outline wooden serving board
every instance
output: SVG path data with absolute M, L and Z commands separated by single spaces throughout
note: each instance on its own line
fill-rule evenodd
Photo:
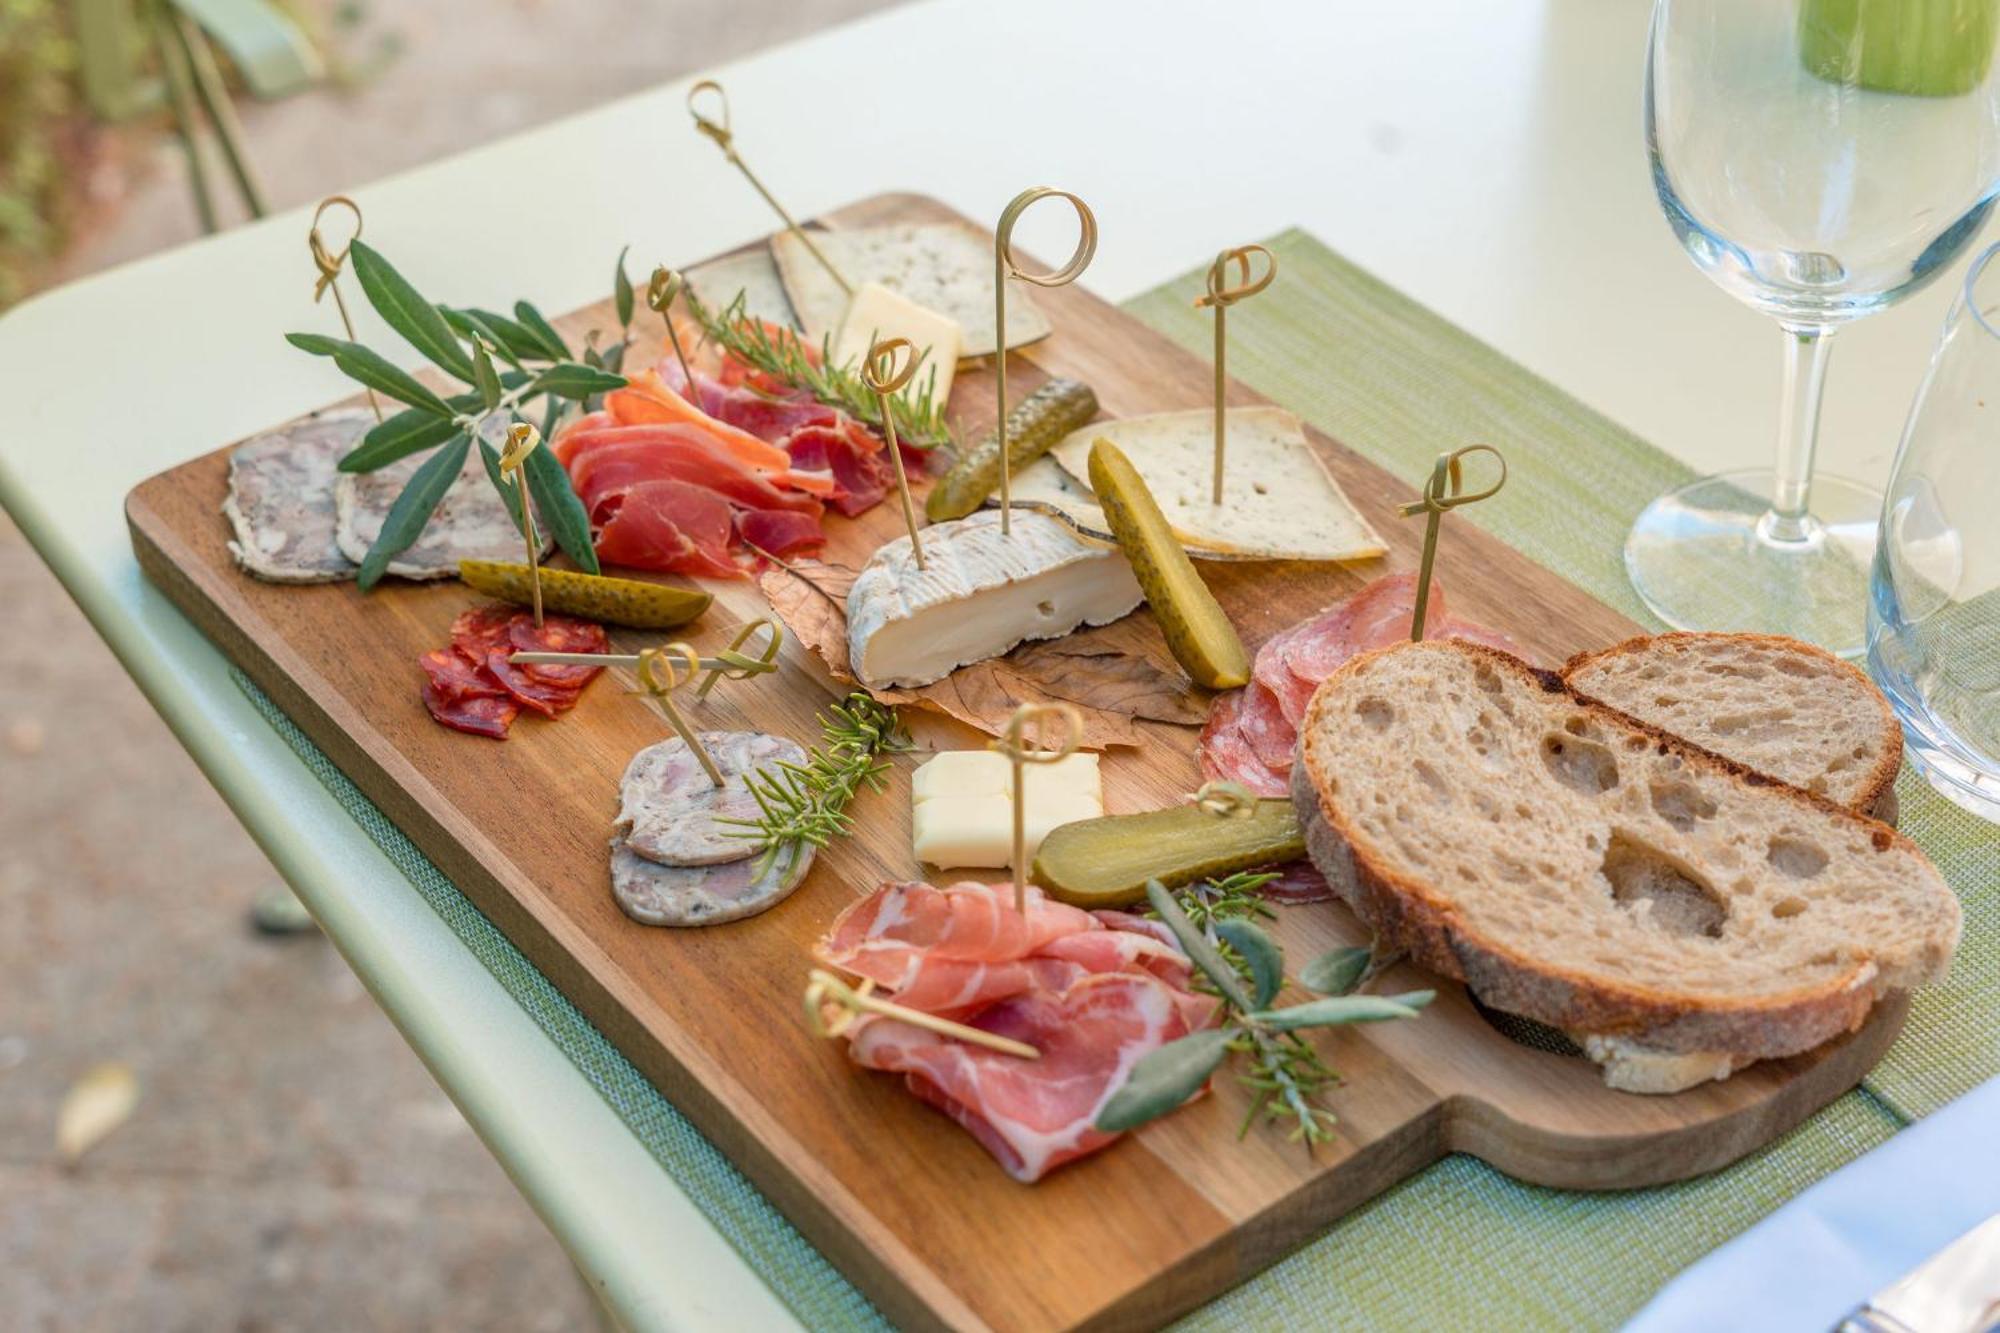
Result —
M 1518 1045 L 1493 1028 L 1459 988 L 1402 965 L 1385 992 L 1437 985 L 1441 996 L 1418 1020 L 1316 1034 L 1344 1081 L 1327 1099 L 1339 1118 L 1336 1141 L 1311 1153 L 1262 1127 L 1237 1140 L 1246 1094 L 1225 1077 L 1212 1095 L 1031 1187 L 1010 1181 L 967 1133 L 908 1094 L 897 1078 L 860 1071 L 803 1025 L 800 998 L 811 945 L 843 907 L 884 880 L 919 877 L 910 842 L 906 757 L 887 791 L 854 802 L 855 835 L 823 853 L 806 884 L 779 908 L 744 922 L 701 930 L 648 929 L 623 916 L 609 893 L 605 848 L 620 775 L 632 752 L 664 737 L 663 723 L 615 680 L 601 681 L 558 723 L 525 714 L 503 744 L 439 728 L 418 702 L 418 654 L 447 643 L 451 618 L 471 600 L 460 585 L 392 585 L 364 598 L 351 584 L 280 588 L 241 575 L 225 550 L 225 449 L 146 481 L 127 500 L 133 543 L 143 569 L 784 1212 L 899 1324 L 1014 1330 L 1149 1327 L 1245 1279 L 1365 1200 L 1450 1151 L 1471 1152 L 1524 1181 L 1587 1189 L 1649 1185 L 1712 1170 L 1768 1142 L 1859 1081 L 1898 1032 L 1904 1006 L 1888 1003 L 1862 1031 L 1802 1058 L 1757 1065 L 1730 1080 L 1666 1098 L 1607 1091 L 1590 1063 Z M 1012 363 L 1015 396 L 1055 373 L 1091 383 L 1110 416 L 1206 405 L 1210 366 L 1079 287 L 1035 292 L 1057 330 Z M 1438 562 L 1455 612 L 1503 629 L 1546 664 L 1633 632 L 1631 623 L 1461 519 L 1446 522 Z M 1423 479 L 1391 477 L 1326 437 L 1314 436 L 1342 485 L 1394 548 L 1388 558 L 1351 567 L 1276 562 L 1202 566 L 1251 647 L 1386 570 L 1412 567 L 1421 527 L 1393 516 Z M 843 693 L 816 658 L 788 642 L 782 672 L 756 687 L 723 686 L 697 723 L 817 739 L 816 712 Z M 1145 723 L 1146 745 L 1109 754 L 1104 767 L 1108 808 L 1125 812 L 1176 802 L 1197 783 L 1192 729 Z M 1294 964 L 1366 935 L 1341 906 L 1326 903 L 1281 910 L 1276 929 Z M 754 584 L 712 584 L 718 604 L 684 635 L 706 652 L 766 608 Z M 856 565 L 901 523 L 893 500 L 855 522 L 831 518 L 829 558 Z M 934 201 L 898 194 L 851 206 L 826 220 L 833 226 L 952 218 Z M 991 364 L 959 376 L 951 413 L 962 436 L 992 422 Z M 982 740 L 956 723 L 924 721 L 918 734 L 943 746 Z M 567 334 L 616 326 L 607 303 L 561 320 Z M 1125 621 L 1133 643 L 1168 660 L 1144 611 Z M 621 652 L 647 645 L 645 635 L 615 632 Z

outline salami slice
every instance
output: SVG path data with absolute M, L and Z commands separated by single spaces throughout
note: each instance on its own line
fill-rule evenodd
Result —
M 486 662 L 487 669 L 508 695 L 520 704 L 551 718 L 575 706 L 581 688 L 548 683 L 535 678 L 511 664 L 512 647 L 496 647 L 489 651 Z
M 1238 726 L 1243 737 L 1260 762 L 1269 768 L 1286 774 L 1290 773 L 1298 737 L 1297 729 L 1284 717 L 1278 695 L 1253 680 L 1243 693 L 1244 699 Z
M 1275 797 L 1288 794 L 1287 780 L 1262 763 L 1243 735 L 1240 724 L 1244 702 L 1244 691 L 1233 691 L 1217 698 L 1199 742 L 1202 771 L 1207 779 L 1239 783 L 1254 795 Z
M 673 927 L 692 927 L 719 924 L 757 914 L 779 903 L 802 882 L 813 861 L 813 848 L 805 847 L 793 858 L 780 857 L 767 867 L 760 855 L 704 866 L 666 866 L 638 854 L 621 838 L 612 842 L 610 873 L 615 900 L 629 916 L 643 924 Z
M 508 642 L 510 627 L 517 613 L 515 608 L 501 603 L 466 609 L 454 619 L 451 629 L 451 645 L 473 663 L 484 664 L 491 650 Z
M 519 712 L 519 703 L 504 695 L 473 695 L 447 696 L 428 680 L 420 690 L 423 701 L 431 716 L 444 726 L 463 732 L 505 740 L 510 725 Z
M 513 617 L 506 630 L 507 641 L 516 651 L 582 653 L 608 653 L 610 648 L 608 635 L 601 625 L 574 617 L 552 614 L 545 615 L 543 624 L 538 630 L 530 613 L 521 613 Z M 514 669 L 523 675 L 544 684 L 580 690 L 604 668 L 590 666 L 555 664 L 523 664 Z
M 1279 873 L 1279 878 L 1264 885 L 1260 891 L 1267 900 L 1285 905 L 1299 905 L 1329 900 L 1335 896 L 1331 886 L 1311 861 L 1302 859 L 1285 865 L 1269 868 Z
M 789 739 L 752 732 L 699 732 L 698 738 L 726 781 L 716 788 L 698 760 L 676 736 L 635 753 L 621 781 L 621 805 L 615 823 L 631 853 L 665 866 L 702 867 L 749 858 L 757 844 L 743 836 L 743 827 L 722 821 L 756 819 L 761 811 L 746 782 L 749 775 L 760 770 L 775 770 L 780 763 L 803 764 L 807 757 L 803 748 Z
M 1435 633 L 1427 623 L 1427 638 L 1456 639 L 1492 647 L 1526 661 L 1532 661 L 1527 652 L 1504 633 L 1489 629 L 1476 623 L 1454 617 L 1441 623 Z
M 482 668 L 450 648 L 425 652 L 418 660 L 428 679 L 429 687 L 440 699 L 451 700 L 480 697 L 503 697 L 505 692 L 496 680 Z
M 1275 695 L 1286 722 L 1297 730 L 1314 687 L 1293 673 L 1287 665 L 1287 656 L 1295 642 L 1311 629 L 1314 621 L 1308 620 L 1278 634 L 1267 640 L 1259 649 L 1253 664 L 1253 679 Z

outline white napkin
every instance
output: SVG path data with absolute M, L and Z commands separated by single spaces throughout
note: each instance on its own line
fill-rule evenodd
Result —
M 1823 1333 L 1850 1311 L 2000 1209 L 2000 1078 L 1993 1079 L 1917 1123 L 1810 1188 L 1748 1231 L 1683 1272 L 1628 1324 L 1626 1333 L 1679 1333 L 1683 1330 Z

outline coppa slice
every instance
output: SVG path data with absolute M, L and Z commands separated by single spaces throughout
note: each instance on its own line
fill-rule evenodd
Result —
M 235 534 L 228 548 L 240 567 L 257 578 L 278 583 L 320 583 L 354 578 L 358 566 L 339 548 L 334 492 L 338 463 L 373 422 L 366 412 L 340 411 L 317 415 L 245 441 L 230 452 L 229 487 L 222 509 Z
M 803 764 L 807 757 L 804 748 L 791 740 L 758 732 L 697 732 L 698 739 L 725 778 L 724 787 L 715 787 L 699 761 L 677 735 L 635 753 L 621 781 L 621 806 L 614 824 L 633 853 L 663 865 L 681 867 L 714 865 L 750 857 L 759 847 L 743 827 L 723 821 L 756 819 L 761 811 L 747 784 L 748 775 L 784 763 Z
M 708 866 L 666 866 L 637 854 L 621 839 L 613 839 L 610 866 L 614 898 L 627 915 L 643 924 L 673 927 L 696 927 L 720 924 L 758 914 L 783 901 L 804 879 L 814 859 L 813 849 L 807 845 L 794 856 L 779 856 L 769 866 L 758 856 Z

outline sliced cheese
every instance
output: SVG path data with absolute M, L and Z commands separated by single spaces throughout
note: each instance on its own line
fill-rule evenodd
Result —
M 915 400 L 929 382 L 934 403 L 941 408 L 949 398 L 962 343 L 961 327 L 955 320 L 919 304 L 881 284 L 870 282 L 858 288 L 849 302 L 831 349 L 833 366 L 859 365 L 877 339 L 905 337 L 924 358 L 909 386 L 903 392 Z
M 1360 560 L 1386 553 L 1386 546 L 1341 490 L 1308 440 L 1296 415 L 1274 407 L 1247 407 L 1228 410 L 1223 503 L 1212 504 L 1213 414 L 1207 409 L 1095 422 L 1065 437 L 1050 451 L 1073 482 L 1087 491 L 1089 449 L 1096 439 L 1108 438 L 1124 452 L 1147 483 L 1170 527 L 1193 554 L 1237 559 Z M 1093 504 L 1064 511 L 1075 525 L 1094 537 L 1102 517 Z M 1061 509 L 1060 499 L 1040 490 L 1040 498 Z
M 916 686 L 934 682 L 960 666 L 1000 656 L 1022 642 L 1061 637 L 1084 625 L 1108 624 L 1133 610 L 1143 598 L 1129 564 L 1117 551 L 1083 542 L 1062 522 L 1033 510 L 1014 511 L 1011 536 L 1001 534 L 998 511 L 988 510 L 921 530 L 927 568 L 918 568 L 908 535 L 880 546 L 860 572 L 846 600 L 850 670 L 871 687 Z
M 921 766 L 913 777 L 913 843 L 919 860 L 940 868 L 1005 868 L 1012 862 L 1012 763 L 993 751 L 948 751 Z M 1098 756 L 1079 752 L 1048 764 L 1024 764 L 1024 848 L 1030 861 L 1048 832 L 1062 824 L 1103 815 Z
M 798 328 L 798 322 L 775 264 L 767 248 L 761 248 L 709 261 L 685 271 L 685 278 L 696 296 L 716 315 L 722 315 L 740 294 L 744 299 L 744 312 L 747 316 L 783 327 Z

